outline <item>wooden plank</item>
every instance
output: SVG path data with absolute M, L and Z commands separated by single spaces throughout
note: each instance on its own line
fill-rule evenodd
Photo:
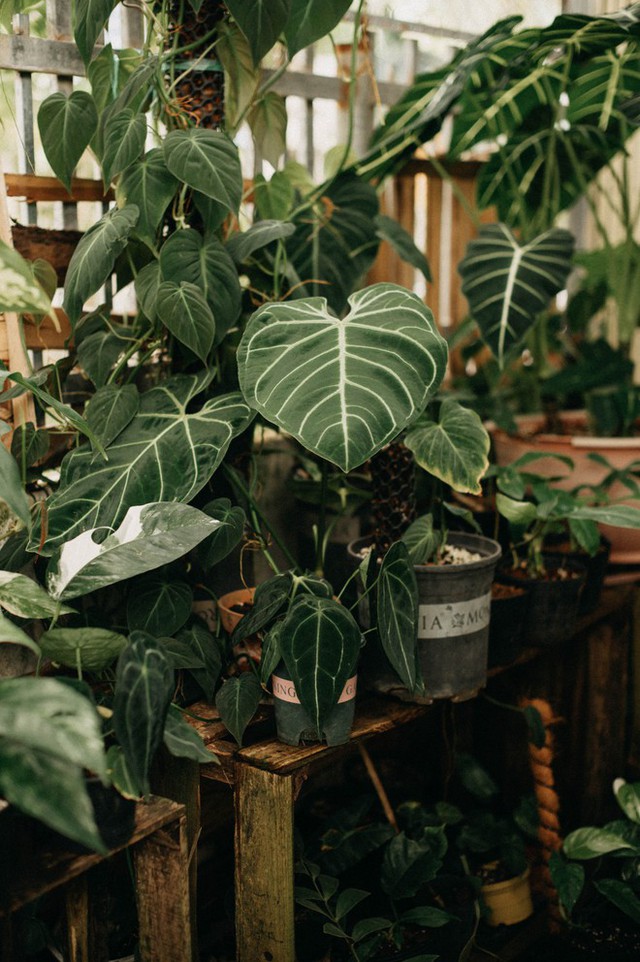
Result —
M 58 75 L 71 75 L 81 77 L 85 75 L 85 66 L 75 43 L 24 36 L 16 33 L 9 35 L 0 35 L 0 69 L 7 69 L 25 73 L 42 73 Z
M 399 176 L 397 180 L 397 206 L 399 223 L 406 230 L 410 237 L 414 238 L 415 220 L 415 182 L 413 177 Z M 412 290 L 414 286 L 416 270 L 404 260 L 399 260 L 398 283 L 407 287 Z
M 94 962 L 90 954 L 89 943 L 89 892 L 87 875 L 84 874 L 67 885 L 65 891 L 65 903 L 67 930 L 69 962 Z
M 443 203 L 443 180 L 438 176 L 430 175 L 427 180 L 427 203 L 426 256 L 431 270 L 432 280 L 427 283 L 427 294 L 426 301 L 433 311 L 437 321 L 440 304 L 441 272 L 441 230 Z
M 25 198 L 28 202 L 45 201 L 93 201 L 113 200 L 113 191 L 110 187 L 106 192 L 102 181 L 86 178 L 72 178 L 70 193 L 66 188 L 56 177 L 31 174 L 8 173 L 5 175 L 7 196 Z
M 235 799 L 235 846 L 236 954 L 237 962 L 258 962 L 263 959 L 278 962 L 295 962 L 293 881 L 294 877 L 293 822 L 294 786 L 292 777 L 274 775 L 246 765 L 239 765 L 236 776 Z
M 185 814 L 141 841 L 133 850 L 134 867 L 136 876 L 136 899 L 138 911 L 139 952 L 141 962 L 196 962 L 191 936 L 187 833 L 186 818 Z

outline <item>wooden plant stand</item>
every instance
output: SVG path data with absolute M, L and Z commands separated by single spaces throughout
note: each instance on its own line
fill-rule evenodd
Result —
M 188 845 L 187 847 L 185 806 L 153 795 L 150 800 L 137 806 L 134 833 L 126 844 L 112 850 L 105 856 L 91 852 L 80 854 L 56 847 L 47 848 L 28 839 L 29 823 L 20 821 L 23 838 L 12 838 L 10 848 L 21 855 L 10 860 L 0 854 L 0 956 L 4 962 L 23 962 L 20 950 L 12 941 L 11 915 L 40 896 L 59 888 L 64 889 L 69 962 L 108 962 L 107 948 L 100 936 L 105 927 L 101 922 L 101 900 L 97 885 L 92 885 L 92 870 L 119 851 L 131 849 L 135 878 L 140 956 L 141 962 L 193 962 L 189 898 Z

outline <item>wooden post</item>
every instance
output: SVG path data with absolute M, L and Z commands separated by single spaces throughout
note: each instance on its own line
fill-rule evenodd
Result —
M 189 892 L 188 854 L 186 819 L 184 815 L 132 847 L 136 877 L 136 894 L 139 928 L 139 949 L 141 962 L 193 962 L 194 958 L 192 949 Z
M 237 962 L 295 962 L 294 929 L 294 877 L 293 820 L 294 788 L 292 776 L 277 775 L 242 763 L 237 763 L 235 781 L 235 857 L 236 953 Z

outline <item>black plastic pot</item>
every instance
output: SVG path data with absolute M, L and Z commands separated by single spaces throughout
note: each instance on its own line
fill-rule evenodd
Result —
M 499 575 L 500 580 L 510 584 L 528 587 L 529 604 L 523 628 L 522 642 L 524 646 L 539 647 L 548 647 L 560 644 L 571 638 L 574 633 L 577 620 L 580 598 L 586 579 L 586 569 L 583 564 L 546 553 L 543 556 L 546 568 L 551 577 L 540 579 L 526 577 L 526 573 L 508 568 L 501 568 Z M 565 570 L 569 576 L 562 579 L 556 576 L 559 570 Z
M 340 699 L 324 726 L 321 740 L 299 701 L 291 677 L 282 661 L 272 676 L 272 685 L 277 735 L 280 741 L 295 746 L 302 742 L 324 740 L 328 746 L 336 746 L 348 742 L 352 728 L 355 708 L 356 682 L 355 676 L 347 682 Z
M 601 536 L 600 546 L 595 555 L 591 556 L 584 552 L 568 550 L 566 539 L 560 539 L 557 544 L 551 543 L 548 548 L 549 554 L 560 554 L 572 561 L 584 565 L 586 569 L 586 579 L 583 591 L 581 593 L 578 611 L 579 615 L 587 614 L 595 610 L 599 602 L 609 562 L 611 543 L 607 538 Z
M 504 586 L 513 593 L 502 596 L 496 593 L 496 582 L 494 582 L 492 593 L 489 632 L 488 668 L 512 664 L 519 656 L 523 649 L 522 642 L 523 628 L 529 605 L 527 586 Z

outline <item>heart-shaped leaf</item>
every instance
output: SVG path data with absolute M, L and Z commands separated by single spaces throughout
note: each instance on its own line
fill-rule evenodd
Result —
M 412 565 L 423 565 L 432 561 L 441 545 L 443 538 L 442 532 L 434 529 L 432 514 L 427 514 L 416 519 L 402 535 L 402 541 L 407 547 Z
M 229 555 L 243 537 L 245 521 L 245 513 L 241 507 L 232 505 L 228 499 L 222 498 L 210 502 L 204 506 L 203 510 L 205 514 L 219 522 L 218 528 L 199 545 L 198 554 L 200 562 L 205 569 L 209 569 Z
M 218 757 L 213 753 L 207 750 L 201 737 L 195 729 L 191 726 L 177 707 L 170 705 L 166 718 L 163 738 L 165 746 L 174 757 L 183 757 L 202 764 L 220 763 Z
M 137 584 L 130 593 L 127 606 L 127 621 L 130 630 L 143 630 L 155 637 L 163 635 L 171 636 L 184 626 L 190 616 L 193 599 L 193 594 L 188 584 L 175 580 L 167 581 L 161 578 L 152 578 L 141 584 Z
M 119 527 L 100 542 L 95 540 L 96 530 L 88 530 L 63 544 L 52 558 L 47 570 L 47 584 L 52 597 L 56 599 L 76 597 L 154 569 L 177 559 L 187 552 L 218 527 L 218 523 L 190 505 L 173 502 L 159 502 L 129 508 Z
M 190 401 L 202 388 L 202 380 L 195 376 L 179 375 L 142 394 L 138 413 L 108 449 L 108 461 L 96 465 L 93 452 L 84 448 L 73 451 L 64 458 L 60 488 L 48 501 L 48 530 L 43 552 L 50 555 L 58 545 L 91 528 L 117 526 L 130 507 L 163 499 L 188 502 L 204 486 L 220 463 L 231 440 L 249 424 L 252 414 L 239 394 L 231 394 L 209 400 L 198 410 L 187 409 Z M 33 551 L 40 545 L 40 521 L 36 521 L 33 532 Z
M 72 173 L 98 127 L 98 117 L 95 104 L 91 95 L 84 91 L 76 90 L 67 97 L 61 92 L 56 92 L 45 99 L 38 112 L 38 125 L 44 151 L 53 171 L 70 192 Z
M 404 832 L 393 837 L 385 849 L 380 878 L 383 890 L 394 899 L 414 897 L 422 886 L 433 879 L 442 865 L 442 859 L 447 847 L 444 828 L 432 829 L 430 835 L 425 834 L 424 840 L 419 841 L 407 837 Z
M 102 164 L 104 181 L 107 186 L 113 177 L 123 171 L 139 158 L 144 148 L 147 129 L 145 113 L 136 113 L 128 108 L 115 114 L 110 114 L 104 128 L 104 148 L 102 158 Z
M 201 624 L 194 623 L 178 634 L 178 640 L 186 645 L 189 649 L 202 663 L 204 667 L 190 669 L 190 672 L 202 690 L 206 698 L 211 701 L 219 678 L 222 665 L 222 656 L 220 648 L 212 634 Z
M 563 849 L 568 858 L 579 860 L 586 860 L 599 857 L 620 850 L 633 850 L 634 846 L 620 835 L 607 829 L 586 827 L 575 830 L 566 837 L 563 844 Z
M 407 434 L 404 442 L 407 448 L 412 451 L 419 466 L 439 478 L 457 491 L 478 494 L 482 492 L 480 482 L 489 465 L 490 438 L 478 414 L 448 398 L 441 404 L 437 422 L 425 419 L 418 422 Z
M 167 208 L 177 189 L 178 181 L 167 169 L 162 148 L 155 148 L 148 152 L 134 165 L 125 170 L 119 180 L 116 192 L 120 207 L 135 205 L 139 210 L 139 218 L 135 227 L 135 233 L 145 238 L 154 239 L 159 225 Z
M 275 220 L 263 220 L 258 222 L 246 231 L 234 234 L 227 240 L 226 249 L 237 265 L 241 265 L 256 251 L 279 239 L 283 239 L 291 235 L 295 230 L 295 224 Z
M 549 862 L 549 868 L 553 884 L 557 891 L 559 900 L 567 913 L 571 913 L 584 887 L 585 871 L 583 866 L 567 862 L 559 852 L 553 852 Z
M 262 693 L 261 685 L 253 672 L 244 672 L 225 681 L 216 696 L 215 702 L 223 722 L 240 746 L 244 732 L 249 722 L 255 713 L 259 704 Z
M 216 39 L 216 54 L 225 69 L 225 127 L 233 137 L 236 127 L 255 95 L 260 83 L 261 71 L 255 67 L 248 42 L 236 23 L 230 20 L 223 20 L 217 24 Z
M 339 466 L 345 473 L 365 462 L 418 416 L 442 379 L 447 361 L 447 345 L 436 329 L 431 312 L 415 294 L 392 284 L 378 284 L 350 296 L 351 311 L 342 321 L 329 313 L 325 298 L 263 305 L 250 319 L 240 344 L 238 355 L 239 378 L 244 395 L 255 408 L 314 452 Z
M 227 7 L 250 44 L 254 61 L 257 65 L 261 59 L 274 45 L 285 26 L 289 15 L 291 0 L 229 0 Z
M 93 432 L 105 448 L 109 446 L 129 424 L 139 409 L 139 396 L 135 385 L 125 385 L 121 387 L 112 383 L 100 388 L 93 396 L 85 410 L 85 417 Z
M 417 655 L 418 605 L 418 591 L 416 577 L 406 544 L 396 541 L 386 553 L 381 566 L 377 589 L 378 634 L 383 649 L 390 663 L 406 687 L 412 692 L 416 690 L 421 680 Z
M 128 643 L 118 659 L 113 707 L 113 723 L 117 738 L 124 752 L 128 769 L 141 794 L 149 794 L 149 770 L 155 753 L 163 738 L 166 717 L 174 687 L 173 673 L 161 643 L 142 632 L 133 632 Z
M 81 314 L 84 302 L 104 284 L 113 270 L 116 258 L 123 250 L 139 216 L 138 208 L 134 205 L 128 205 L 122 209 L 114 208 L 106 214 L 84 234 L 74 252 L 67 270 L 65 288 L 64 308 L 72 325 L 77 322 Z
M 117 5 L 118 0 L 75 0 L 72 8 L 73 12 L 72 22 L 74 37 L 79 50 L 86 64 L 90 61 L 95 44 L 111 13 Z
M 82 627 L 84 628 L 56 628 L 44 633 L 40 640 L 43 656 L 69 668 L 90 671 L 101 671 L 114 662 L 127 643 L 127 639 L 118 633 L 100 628 Z
M 284 97 L 277 93 L 270 91 L 260 98 L 249 113 L 247 119 L 252 132 L 257 152 L 274 167 L 277 167 L 286 148 L 287 114 L 286 103 Z
M 351 4 L 351 0 L 291 0 L 291 9 L 285 28 L 285 36 L 290 59 L 299 51 L 330 33 L 339 23 Z
M 50 440 L 48 431 L 41 429 L 37 429 L 33 423 L 29 422 L 16 426 L 11 443 L 11 453 L 18 463 L 32 466 L 46 455 L 49 449 Z
M 101 331 L 86 337 L 78 347 L 78 361 L 95 386 L 99 388 L 105 384 L 110 373 L 126 345 L 117 335 Z
M 602 879 L 594 882 L 595 888 L 603 895 L 615 906 L 623 912 L 637 924 L 635 925 L 640 925 L 640 900 L 634 892 L 628 882 L 625 882 L 618 879 Z
M 292 586 L 292 578 L 289 571 L 275 576 L 257 586 L 254 596 L 252 610 L 242 617 L 233 632 L 233 642 L 236 643 L 264 628 L 283 610 L 285 603 L 289 600 Z
M 187 346 L 205 363 L 214 341 L 216 327 L 214 316 L 201 291 L 196 285 L 182 280 L 179 284 L 172 281 L 164 281 L 158 288 L 156 301 L 158 316 L 176 339 Z
M 186 130 L 173 130 L 166 136 L 163 146 L 165 161 L 168 169 L 174 176 L 189 186 L 222 205 L 230 212 L 236 213 L 239 207 L 243 188 L 242 174 L 238 152 L 234 144 L 222 133 L 200 128 L 190 128 Z
M 640 782 L 632 783 L 628 783 L 624 779 L 620 778 L 615 780 L 613 786 L 614 794 L 618 803 L 628 818 L 633 822 L 640 824 Z
M 283 622 L 279 634 L 279 643 L 284 663 L 291 676 L 300 701 L 319 736 L 327 719 L 336 705 L 346 682 L 355 671 L 361 644 L 360 630 L 351 613 L 335 600 L 302 594 L 293 604 Z

